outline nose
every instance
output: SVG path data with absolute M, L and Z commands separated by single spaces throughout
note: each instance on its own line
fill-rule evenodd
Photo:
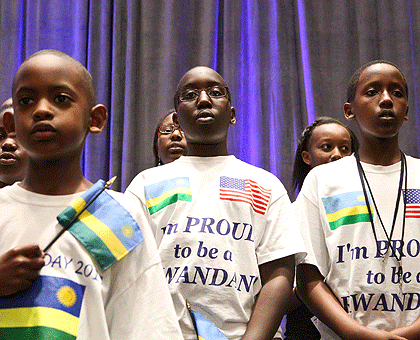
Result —
M 383 107 L 391 107 L 393 106 L 393 102 L 389 92 L 386 90 L 385 90 L 381 93 L 380 100 L 380 106 Z
M 180 128 L 176 128 L 171 135 L 171 139 L 174 140 L 180 140 L 178 141 L 182 140 L 183 136 L 182 130 Z
M 343 157 L 338 147 L 335 147 L 332 151 L 330 158 L 331 161 L 334 161 L 342 158 Z
M 33 113 L 33 116 L 36 121 L 45 120 L 49 120 L 53 118 L 53 112 L 49 103 L 47 99 L 42 99 L 38 101 L 38 102 Z
M 13 152 L 17 150 L 17 145 L 15 139 L 8 137 L 2 142 L 1 147 L 2 151 L 5 152 Z
M 198 90 L 199 94 L 198 93 L 197 103 L 197 107 L 200 108 L 207 107 L 211 107 L 211 100 L 207 93 L 203 88 L 202 90 Z

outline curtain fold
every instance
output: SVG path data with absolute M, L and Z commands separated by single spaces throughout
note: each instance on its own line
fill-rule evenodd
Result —
M 229 85 L 237 115 L 237 124 L 230 129 L 229 151 L 245 161 L 268 170 L 281 179 L 291 195 L 291 175 L 297 138 L 305 126 L 319 116 L 328 115 L 346 122 L 342 113 L 347 84 L 351 75 L 361 64 L 373 59 L 387 59 L 399 65 L 405 74 L 409 85 L 409 122 L 403 126 L 400 139 L 403 152 L 419 157 L 419 107 L 420 3 L 412 0 L 329 1 L 325 0 L 265 0 L 201 1 L 94 0 L 1 0 L 0 5 L 0 57 L 2 67 L 0 75 L 0 101 L 11 97 L 11 85 L 14 73 L 24 59 L 40 49 L 51 48 L 62 50 L 86 65 L 94 78 L 98 102 L 106 105 L 109 112 L 108 126 L 102 134 L 88 138 L 82 164 L 87 178 L 93 181 L 118 175 L 114 189 L 123 190 L 138 172 L 153 165 L 152 142 L 155 125 L 166 110 L 173 106 L 173 95 L 180 77 L 189 69 L 198 65 L 210 66 L 220 72 Z M 356 131 L 354 123 L 348 125 Z

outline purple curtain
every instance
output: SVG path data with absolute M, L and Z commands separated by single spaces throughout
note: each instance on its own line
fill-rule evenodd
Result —
M 117 175 L 118 179 L 112 188 L 123 190 L 138 172 L 153 165 L 152 140 L 155 124 L 167 109 L 171 108 L 173 95 L 178 81 L 184 72 L 197 65 L 206 65 L 214 68 L 224 76 L 231 90 L 238 117 L 237 125 L 230 129 L 229 150 L 239 158 L 269 171 L 278 176 L 290 191 L 291 174 L 297 138 L 305 126 L 319 116 L 328 114 L 345 122 L 342 109 L 348 80 L 354 70 L 371 59 L 387 59 L 399 65 L 405 73 L 409 84 L 410 100 L 409 122 L 403 128 L 400 140 L 404 152 L 419 157 L 419 97 L 418 74 L 420 50 L 420 3 L 412 0 L 368 0 L 364 1 L 290 0 L 177 1 L 117 0 L 1 0 L 0 5 L 0 56 L 1 64 L 0 101 L 10 97 L 13 74 L 25 58 L 40 49 L 55 48 L 70 54 L 86 66 L 94 78 L 98 101 L 106 105 L 110 115 L 106 131 L 100 135 L 89 137 L 82 162 L 85 174 L 92 181 Z

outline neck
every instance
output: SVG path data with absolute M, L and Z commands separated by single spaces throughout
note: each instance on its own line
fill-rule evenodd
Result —
M 393 139 L 377 139 L 373 141 L 369 139 L 369 143 L 363 140 L 362 139 L 358 153 L 361 161 L 365 163 L 376 165 L 381 165 L 386 166 L 394 164 L 401 160 L 401 153 L 398 142 L 397 138 Z
M 79 159 L 67 162 L 62 159 L 57 160 L 29 160 L 28 165 L 27 173 L 24 179 L 20 185 L 25 189 L 37 193 L 47 195 L 65 195 L 72 194 L 87 190 L 92 184 L 84 176 L 81 169 Z
M 224 143 L 212 144 L 191 143 L 187 143 L 187 151 L 188 149 L 187 155 L 189 156 L 210 157 L 221 156 L 225 156 L 229 155 L 225 141 Z

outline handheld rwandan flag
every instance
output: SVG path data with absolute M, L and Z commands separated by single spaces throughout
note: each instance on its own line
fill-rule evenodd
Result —
M 322 198 L 323 204 L 325 208 L 330 228 L 332 231 L 343 225 L 348 225 L 360 222 L 370 222 L 370 219 L 364 195 L 362 191 L 356 191 L 335 195 L 330 197 Z
M 0 339 L 41 340 L 41 339 L 56 340 L 65 340 L 76 339 L 79 325 L 79 319 L 85 288 L 85 287 L 73 281 L 64 278 L 49 276 L 41 276 L 37 278 L 29 289 L 18 293 L 8 297 L 0 297 Z
M 150 215 L 152 215 L 165 207 L 178 201 L 183 201 L 192 202 L 192 195 L 190 187 L 189 178 L 187 177 L 178 177 L 171 179 L 165 180 L 160 182 L 145 186 L 145 196 L 146 202 Z
M 198 337 L 198 340 L 228 340 L 218 328 L 214 324 L 204 317 L 201 313 L 194 311 L 190 308 L 190 313 L 196 328 L 197 333 Z
M 126 255 L 135 247 L 144 240 L 140 228 L 129 212 L 117 201 L 105 191 L 100 194 L 82 214 L 77 219 L 69 229 L 70 233 L 83 244 L 98 263 L 103 270 L 107 269 Z M 98 192 L 105 186 L 105 181 L 99 180 L 98 182 L 77 199 L 56 218 L 64 228 L 74 216 L 84 208 L 85 204 Z

